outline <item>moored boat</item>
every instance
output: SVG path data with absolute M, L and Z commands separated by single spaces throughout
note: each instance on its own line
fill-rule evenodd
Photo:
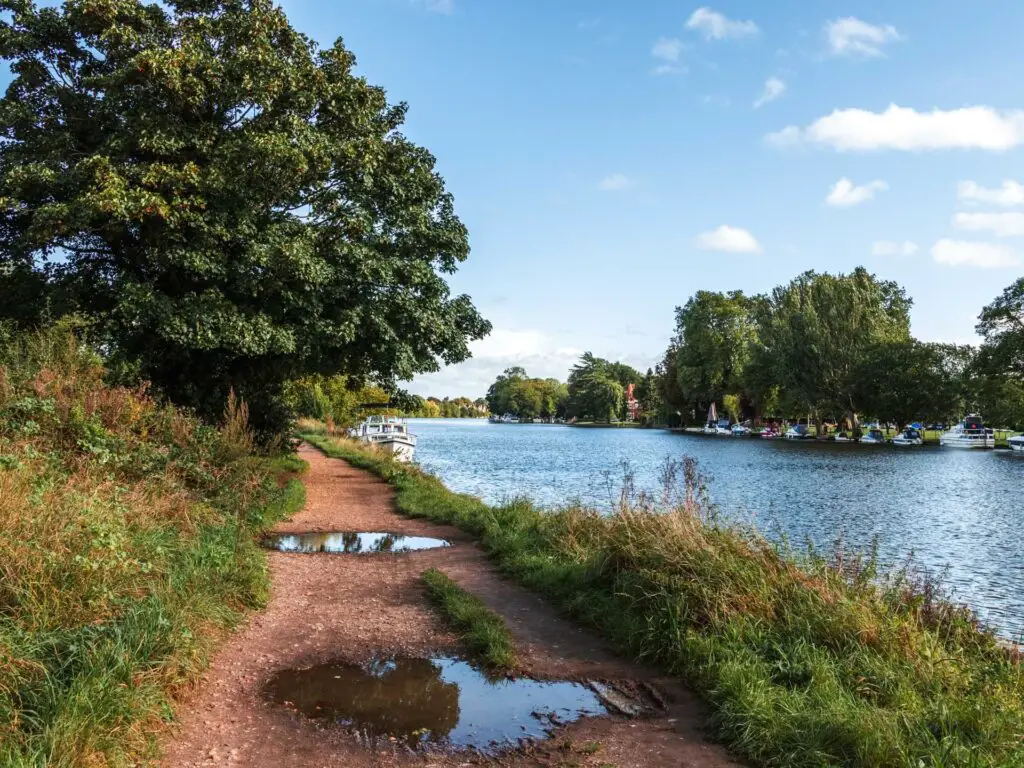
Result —
M 908 427 L 893 439 L 892 443 L 896 446 L 906 447 L 911 446 L 921 446 L 925 443 L 922 434 L 916 429 L 912 427 Z
M 751 428 L 745 425 L 737 423 L 731 427 L 730 432 L 732 436 L 741 437 L 751 436 Z
M 970 449 L 985 449 L 994 447 L 994 434 L 985 428 L 979 415 L 975 414 L 970 414 L 959 424 L 941 435 L 940 442 L 941 446 Z
M 884 434 L 879 428 L 871 428 L 864 433 L 860 439 L 860 443 L 865 444 L 884 444 L 887 442 Z
M 806 440 L 812 438 L 806 425 L 798 424 L 788 429 L 784 436 L 788 440 Z
M 409 432 L 406 420 L 393 416 L 374 415 L 367 418 L 356 431 L 356 437 L 361 443 L 374 446 L 391 454 L 396 459 L 400 461 L 412 461 L 417 437 Z
M 1024 435 L 1018 435 L 1007 439 L 1008 446 L 1013 452 L 1024 455 Z

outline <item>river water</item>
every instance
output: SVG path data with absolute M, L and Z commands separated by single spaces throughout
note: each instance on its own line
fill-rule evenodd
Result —
M 685 435 L 659 430 L 577 428 L 557 425 L 499 425 L 480 420 L 413 420 L 411 430 L 419 436 L 415 459 L 455 491 L 471 493 L 493 503 L 523 494 L 542 506 L 555 507 L 574 499 L 608 508 L 621 487 L 624 461 L 631 465 L 637 488 L 654 491 L 660 487 L 660 471 L 667 458 L 694 457 L 708 477 L 710 498 L 726 514 L 753 523 L 771 538 L 788 537 L 795 545 L 807 541 L 828 549 L 842 536 L 846 547 L 867 550 L 876 540 L 883 563 L 901 567 L 912 553 L 915 566 L 941 578 L 957 601 L 971 605 L 982 618 L 1010 638 L 1024 637 L 1024 458 L 1006 452 L 815 443 Z

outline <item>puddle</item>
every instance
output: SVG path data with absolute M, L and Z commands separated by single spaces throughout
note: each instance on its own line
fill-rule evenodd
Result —
M 264 542 L 265 546 L 282 552 L 311 554 L 316 553 L 350 554 L 399 553 L 448 547 L 450 543 L 444 540 L 426 537 L 406 536 L 390 533 L 368 532 L 334 532 L 330 533 L 287 534 L 268 536 Z
M 553 727 L 609 712 L 596 692 L 586 684 L 518 679 L 490 679 L 462 659 L 444 658 L 400 658 L 361 665 L 337 663 L 277 673 L 266 688 L 269 698 L 310 718 L 350 728 L 369 746 L 377 739 L 397 739 L 412 748 L 448 747 L 487 751 L 518 746 L 520 742 L 546 738 Z

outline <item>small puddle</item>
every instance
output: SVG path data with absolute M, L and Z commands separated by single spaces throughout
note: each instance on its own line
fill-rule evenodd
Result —
M 265 546 L 282 552 L 310 554 L 316 553 L 351 554 L 398 553 L 449 547 L 451 543 L 440 539 L 375 532 L 330 532 L 326 533 L 290 534 L 271 535 L 264 540 Z
M 528 679 L 491 679 L 461 659 L 445 658 L 398 658 L 364 665 L 336 663 L 279 672 L 267 685 L 268 698 L 313 719 L 351 728 L 369 747 L 377 738 L 397 739 L 412 748 L 448 747 L 489 751 L 518 746 L 520 742 L 546 738 L 555 726 L 570 723 L 583 717 L 608 714 L 599 695 L 585 684 L 560 681 L 551 682 Z

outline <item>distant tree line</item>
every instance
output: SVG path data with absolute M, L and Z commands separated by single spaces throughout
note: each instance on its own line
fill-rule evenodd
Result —
M 699 291 L 677 310 L 675 333 L 658 369 L 657 384 L 666 422 L 700 423 L 713 402 L 735 421 L 775 418 L 846 419 L 854 426 L 867 417 L 901 425 L 916 421 L 952 422 L 971 410 L 981 412 L 990 425 L 1024 428 L 1024 279 L 1018 280 L 980 314 L 978 330 L 985 342 L 980 347 L 922 342 L 911 337 L 909 315 L 912 301 L 897 283 L 877 279 L 861 267 L 848 274 L 804 273 L 767 294 L 750 296 L 738 291 L 724 293 Z
M 542 379 L 529 377 L 522 367 L 513 367 L 504 371 L 489 388 L 486 398 L 487 405 L 491 413 L 500 416 L 508 414 L 524 420 L 543 419 L 562 419 L 605 422 L 625 419 L 627 415 L 626 393 L 630 384 L 635 386 L 634 396 L 639 403 L 641 420 L 654 420 L 661 409 L 655 374 L 649 370 L 645 375 L 628 365 L 599 358 L 588 352 L 584 354 L 572 369 L 567 384 L 552 378 Z

